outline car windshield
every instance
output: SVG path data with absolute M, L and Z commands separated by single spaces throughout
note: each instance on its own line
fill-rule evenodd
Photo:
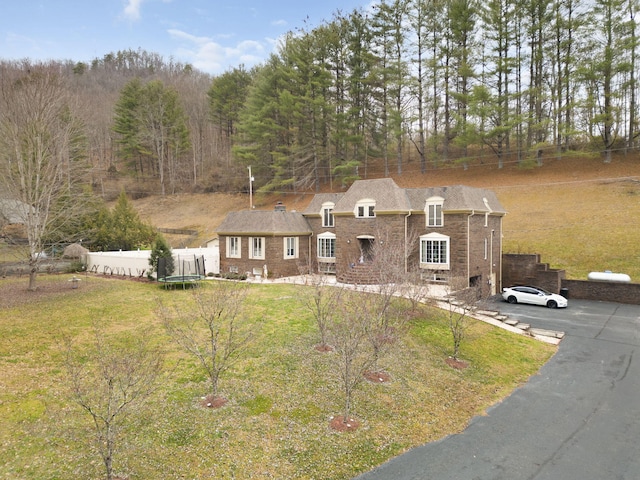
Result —
M 551 292 L 549 292 L 545 290 L 544 289 L 539 287 L 534 287 L 545 295 L 551 295 Z

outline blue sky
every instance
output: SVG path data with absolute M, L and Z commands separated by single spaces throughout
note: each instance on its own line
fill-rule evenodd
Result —
M 279 38 L 288 31 L 305 27 L 305 18 L 310 28 L 332 18 L 334 12 L 350 13 L 353 9 L 367 6 L 371 0 L 225 0 L 12 0 L 3 3 L 0 13 L 0 58 L 11 60 L 29 58 L 33 60 L 59 60 L 88 61 L 119 50 L 141 48 L 184 63 L 190 63 L 200 70 L 213 74 L 218 74 L 241 64 L 249 67 L 264 60 L 273 52 Z

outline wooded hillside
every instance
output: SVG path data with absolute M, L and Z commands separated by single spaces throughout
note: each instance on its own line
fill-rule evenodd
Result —
M 636 0 L 596 0 L 592 2 L 549 0 L 432 1 L 396 0 L 378 2 L 368 11 L 337 12 L 329 22 L 292 31 L 265 63 L 248 71 L 241 65 L 216 78 L 144 50 L 118 51 L 90 61 L 60 60 L 43 65 L 25 61 L 3 61 L 0 66 L 3 91 L 16 88 L 16 73 L 26 78 L 42 70 L 57 72 L 70 94 L 68 114 L 82 126 L 85 140 L 74 156 L 87 161 L 87 182 L 106 199 L 114 199 L 123 187 L 131 197 L 182 192 L 245 193 L 249 187 L 247 167 L 252 166 L 255 190 L 293 193 L 341 188 L 355 179 L 369 177 L 372 164 L 382 164 L 383 175 L 409 176 L 457 164 L 468 166 L 480 164 L 538 166 L 550 158 L 599 156 L 608 163 L 613 153 L 636 151 L 638 133 Z M 3 120 L 2 135 L 9 134 Z

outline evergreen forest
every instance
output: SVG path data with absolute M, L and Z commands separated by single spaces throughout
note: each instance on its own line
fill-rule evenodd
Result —
M 123 188 L 133 197 L 191 192 L 246 192 L 249 167 L 257 192 L 293 192 L 340 188 L 359 178 L 366 178 L 374 163 L 384 175 L 417 175 L 432 169 L 476 163 L 536 167 L 547 159 L 571 155 L 596 156 L 609 163 L 614 153 L 634 151 L 638 146 L 638 48 L 636 12 L 640 3 L 635 0 L 382 0 L 365 9 L 334 13 L 331 19 L 315 26 L 302 25 L 281 38 L 277 49 L 260 65 L 247 69 L 241 64 L 216 77 L 144 49 L 113 52 L 87 62 L 72 59 L 41 62 L 5 60 L 0 62 L 0 136 L 15 136 L 5 111 L 19 112 L 12 93 L 40 74 L 55 75 L 65 93 L 65 125 L 74 125 L 74 134 L 65 157 L 84 166 L 76 174 L 106 199 L 116 199 Z M 0 159 L 10 163 L 11 152 L 4 151 Z M 53 133 L 39 129 L 39 140 Z

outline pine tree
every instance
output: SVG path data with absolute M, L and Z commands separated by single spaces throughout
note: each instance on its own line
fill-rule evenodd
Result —
M 172 275 L 175 270 L 175 265 L 171 247 L 162 234 L 157 234 L 153 244 L 149 260 L 150 269 L 149 274 L 155 273 L 159 274 L 161 273 L 158 268 L 160 259 L 164 259 L 165 268 L 163 273 L 167 276 Z
M 131 250 L 150 246 L 156 235 L 153 227 L 143 222 L 129 201 L 124 191 L 122 191 L 112 212 L 109 219 L 110 231 L 110 236 L 107 250 Z

